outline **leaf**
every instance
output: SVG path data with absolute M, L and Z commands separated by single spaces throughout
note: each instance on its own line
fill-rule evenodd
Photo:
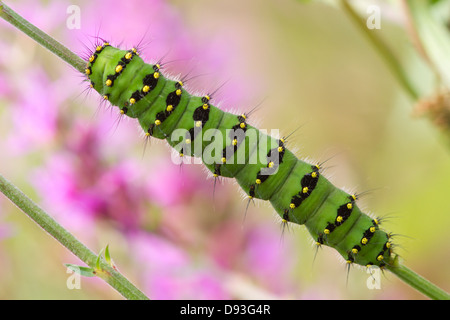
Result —
M 89 267 L 85 267 L 73 264 L 66 263 L 65 265 L 68 269 L 73 271 L 74 272 L 86 277 L 94 277 L 95 275 L 95 270 Z
M 113 267 L 113 265 L 109 250 L 109 244 L 108 244 L 105 249 L 105 259 L 108 264 Z

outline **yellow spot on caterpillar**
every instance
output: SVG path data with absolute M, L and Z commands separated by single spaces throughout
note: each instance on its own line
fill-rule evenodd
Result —
M 279 148 L 278 146 L 278 151 L 279 153 L 283 152 L 284 149 L 281 145 Z
M 376 230 L 377 229 L 373 226 L 369 228 L 370 232 L 374 233 Z
M 124 59 L 130 60 L 132 57 L 132 53 L 131 52 L 127 52 L 124 57 L 126 58 Z
M 373 219 L 373 223 L 376 225 L 380 224 L 379 223 L 378 219 L 374 218 L 376 219 Z
M 253 199 L 253 196 L 250 196 L 249 194 L 248 199 Z
M 352 203 L 347 203 L 347 208 L 350 210 L 353 208 Z
M 221 160 L 222 163 L 226 163 L 226 158 L 224 157 L 222 157 Z
M 342 216 L 338 216 L 336 219 L 336 222 L 340 222 L 339 223 L 343 221 L 343 217 Z
M 190 144 L 191 143 L 191 139 L 186 139 L 185 142 L 186 144 Z
M 378 261 L 382 261 L 384 259 L 383 255 L 378 255 L 377 258 Z
M 104 42 L 103 44 L 104 48 L 105 46 L 109 46 L 110 44 L 108 42 Z
M 89 62 L 91 62 L 91 63 L 95 60 L 95 56 L 93 55 L 89 57 Z
M 104 95 L 103 98 L 104 100 L 108 100 L 108 96 L 106 95 Z
M 112 84 L 112 82 L 109 78 L 108 81 L 107 79 L 105 83 L 106 85 L 107 86 L 111 86 Z
M 173 109 L 173 105 L 169 105 L 166 107 L 166 111 L 171 112 Z
M 120 112 L 121 114 L 125 114 L 125 111 L 121 109 Z
M 203 104 L 203 109 L 206 110 L 208 109 L 209 105 L 207 104 Z
M 320 170 L 320 166 L 319 165 L 315 165 L 315 168 L 318 170 Z
M 242 122 L 241 124 L 240 122 L 240 128 L 244 129 L 246 126 L 246 124 Z
M 155 65 L 157 69 L 160 69 L 160 65 L 158 64 Z
M 241 116 L 245 121 L 247 118 L 245 114 L 242 114 Z
M 295 209 L 295 207 L 296 207 L 294 203 L 290 203 L 290 207 L 291 209 Z
M 137 53 L 137 49 L 136 48 L 132 48 L 131 51 L 136 54 Z
M 348 264 L 352 264 L 354 262 L 350 260 L 346 260 L 347 265 Z
M 274 166 L 274 162 L 270 161 L 268 164 L 268 168 L 272 168 Z
M 238 142 L 237 139 L 234 139 L 232 142 L 233 145 L 236 146 Z
M 317 178 L 317 172 L 312 172 L 311 175 L 313 178 Z
M 255 183 L 256 181 L 256 184 L 261 184 L 261 180 L 260 179 L 256 179 Z
M 352 198 L 355 202 L 356 200 L 356 195 L 352 194 L 354 195 L 351 195 Z
M 206 95 L 204 97 L 209 101 L 210 100 L 210 96 Z
M 391 246 L 391 242 L 386 242 L 385 246 L 387 247 L 385 248 L 390 248 Z
M 287 223 L 287 220 L 285 219 L 280 220 L 283 222 L 281 223 Z
M 153 76 L 154 76 L 155 79 L 158 79 L 160 75 L 159 72 L 154 72 Z
M 218 177 L 218 174 L 213 174 L 214 177 Z
M 94 88 L 94 87 L 93 83 L 91 83 L 89 84 L 90 88 Z
M 150 88 L 148 85 L 145 85 L 142 90 L 144 93 L 145 93 L 149 92 Z
M 197 127 L 201 127 L 202 125 L 202 121 L 196 121 L 195 126 Z
M 354 254 L 357 254 L 359 252 L 358 249 L 354 248 L 350 251 Z
M 364 246 L 365 245 L 368 243 L 368 239 L 364 237 L 365 238 L 362 238 L 361 242 Z
M 177 89 L 176 92 L 176 93 L 179 97 L 182 93 L 182 90 L 181 89 Z
M 91 69 L 90 68 L 86 68 L 85 71 L 86 74 L 89 75 L 91 74 Z
M 320 242 L 316 242 L 317 247 L 318 246 L 321 246 L 321 243 Z
M 130 104 L 132 104 L 136 103 L 136 100 L 134 98 L 130 98 L 129 101 Z
M 122 71 L 123 69 L 122 65 L 117 65 L 115 69 L 115 72 L 118 73 Z
M 309 189 L 307 188 L 309 187 L 304 187 L 302 190 L 303 193 L 307 193 Z
M 155 125 L 157 125 L 157 126 L 161 124 L 161 122 L 158 118 L 156 121 L 155 119 Z
M 182 157 L 185 155 L 182 153 L 180 153 L 179 156 Z
M 178 81 L 178 84 L 181 86 L 183 86 L 183 82 L 182 81 Z
M 102 46 L 97 46 L 96 49 L 96 51 L 101 51 L 102 50 Z
M 328 229 L 324 229 L 323 233 L 324 232 L 326 234 L 330 234 L 330 230 Z

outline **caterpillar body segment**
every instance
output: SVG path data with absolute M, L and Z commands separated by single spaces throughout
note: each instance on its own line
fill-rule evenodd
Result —
M 378 220 L 370 217 L 361 211 L 356 204 L 357 197 L 336 187 L 321 174 L 319 165 L 309 164 L 299 159 L 285 147 L 285 139 L 271 137 L 247 123 L 247 116 L 225 112 L 211 104 L 211 96 L 195 96 L 185 90 L 182 81 L 169 79 L 163 75 L 159 64 L 147 64 L 140 57 L 136 49 L 121 50 L 112 46 L 107 42 L 95 48 L 86 66 L 86 74 L 93 88 L 106 100 L 119 108 L 121 113 L 138 120 L 146 135 L 165 140 L 182 156 L 186 155 L 200 157 L 215 177 L 235 178 L 250 199 L 256 198 L 269 201 L 285 223 L 304 224 L 318 245 L 325 245 L 335 248 L 349 264 L 354 263 L 365 266 L 375 265 L 382 267 L 391 262 L 392 249 L 390 235 L 380 229 Z

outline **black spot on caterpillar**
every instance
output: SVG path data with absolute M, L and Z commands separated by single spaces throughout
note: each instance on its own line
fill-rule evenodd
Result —
M 249 199 L 255 198 L 269 201 L 280 216 L 284 224 L 293 223 L 305 225 L 318 246 L 327 245 L 337 250 L 349 264 L 382 267 L 390 263 L 393 254 L 390 234 L 380 229 L 379 220 L 370 217 L 361 211 L 357 205 L 357 195 L 348 193 L 334 186 L 322 175 L 320 164 L 308 163 L 297 158 L 286 146 L 286 139 L 269 136 L 247 123 L 247 114 L 238 115 L 225 112 L 214 106 L 210 95 L 197 96 L 185 91 L 183 81 L 172 80 L 164 76 L 160 64 L 147 64 L 140 57 L 137 49 L 122 50 L 111 46 L 107 41 L 98 45 L 90 55 L 85 71 L 91 86 L 106 100 L 119 108 L 121 114 L 137 119 L 147 136 L 166 140 L 182 157 L 186 155 L 200 157 L 215 178 L 220 177 L 234 178 L 246 193 Z

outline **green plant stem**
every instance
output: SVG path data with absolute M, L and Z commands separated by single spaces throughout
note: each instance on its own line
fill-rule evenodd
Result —
M 432 15 L 430 1 L 404 0 L 402 1 L 404 8 L 415 44 L 419 47 L 419 52 L 422 53 L 424 60 L 428 63 L 438 79 L 438 84 L 445 88 L 450 88 L 450 36 L 445 24 L 441 22 Z
M 56 41 L 26 21 L 0 2 L 0 16 L 14 25 L 37 41 L 81 72 L 84 73 L 84 66 L 85 62 Z M 402 280 L 425 295 L 433 299 L 449 299 L 449 294 L 444 291 L 399 263 L 397 259 L 393 266 L 387 268 Z M 382 55 L 392 68 L 399 79 L 411 96 L 415 99 L 419 99 L 419 94 L 413 89 L 395 57 L 379 39 L 371 33 L 366 32 L 370 38 L 374 43 Z M 93 253 L 87 254 L 86 249 L 83 245 L 82 255 L 87 260 L 81 259 L 91 266 L 95 265 L 97 257 Z M 341 0 L 344 6 L 355 21 L 361 24 L 361 20 L 345 0 Z M 67 240 L 61 239 L 59 232 L 67 232 L 59 226 L 60 230 L 53 235 L 58 241 L 62 240 L 67 243 Z M 107 268 L 114 274 L 117 272 L 113 269 Z M 147 298 L 141 294 L 137 294 L 138 297 Z M 27 198 L 23 194 L 18 198 Z M 58 225 L 53 220 L 52 225 Z M 365 24 L 363 29 L 366 30 Z M 122 285 L 124 287 L 129 287 Z
M 0 17 L 8 22 L 26 34 L 31 38 L 46 48 L 72 66 L 78 71 L 84 73 L 86 62 L 66 47 L 30 23 L 11 9 L 0 0 Z
M 138 300 L 149 300 L 146 296 L 115 269 L 101 259 L 97 264 L 98 256 L 90 250 L 59 224 L 42 209 L 16 187 L 0 174 L 0 191 L 8 198 L 19 208 L 60 243 L 94 270 L 96 275 L 105 281 L 127 299 Z
M 346 12 L 350 19 L 357 25 L 359 30 L 361 30 L 377 51 L 380 57 L 382 58 L 399 82 L 414 101 L 419 101 L 420 95 L 414 87 L 408 77 L 400 62 L 392 51 L 383 41 L 378 35 L 377 32 L 368 28 L 364 19 L 359 16 L 359 15 L 349 3 L 348 0 L 341 0 L 340 2 L 344 12 Z
M 391 266 L 387 266 L 387 269 L 398 277 L 403 281 L 409 285 L 432 299 L 437 300 L 450 300 L 450 296 L 449 294 L 418 274 L 406 267 L 399 262 L 399 257 L 397 256 L 393 259 L 393 263 Z

